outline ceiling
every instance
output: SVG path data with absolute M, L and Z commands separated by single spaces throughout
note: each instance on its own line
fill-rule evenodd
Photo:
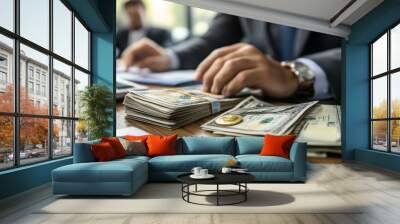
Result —
M 248 1 L 240 0 L 167 0 L 169 1 L 219 12 L 261 20 L 274 23 L 292 26 L 313 31 L 320 32 L 347 38 L 351 32 L 351 25 L 357 21 L 363 16 L 384 1 L 382 0 L 246 0 Z

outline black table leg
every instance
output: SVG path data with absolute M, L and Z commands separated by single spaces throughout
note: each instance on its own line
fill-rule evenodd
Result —
M 244 197 L 245 195 L 245 200 L 243 201 L 247 201 L 247 191 L 248 193 L 247 185 L 247 181 L 245 184 L 245 193 Z
M 217 184 L 217 206 L 219 206 L 219 184 Z
M 190 192 L 190 184 L 188 184 L 187 187 L 187 192 L 188 190 L 187 197 L 187 201 L 190 202 L 189 198 Z
M 184 184 L 182 183 L 181 187 L 182 199 L 184 199 Z

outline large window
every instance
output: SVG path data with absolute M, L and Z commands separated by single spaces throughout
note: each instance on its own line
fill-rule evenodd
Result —
M 0 7 L 0 165 L 1 170 L 72 155 L 74 141 L 79 141 L 75 136 L 79 136 L 79 140 L 87 140 L 85 125 L 81 125 L 77 128 L 79 117 L 79 92 L 90 84 L 90 33 L 87 27 L 63 0 L 0 0 Z
M 212 21 L 216 14 L 216 12 L 206 10 L 198 8 L 191 8 L 191 21 L 192 35 L 196 36 L 200 36 L 204 34 L 208 29 Z
M 370 93 L 371 97 L 371 149 L 396 153 L 400 153 L 400 67 L 400 24 L 390 29 L 371 44 L 370 48 L 371 56 L 371 70 L 370 81 L 371 89 Z
M 216 16 L 216 12 L 206 10 L 198 8 L 195 8 L 179 4 L 163 0 L 143 0 L 146 7 L 146 19 L 149 25 L 168 29 L 171 33 L 172 37 L 175 42 L 181 41 L 191 36 L 199 36 L 203 34 L 207 31 L 212 19 Z M 127 25 L 127 18 L 124 13 L 123 4 L 128 0 L 117 0 L 117 31 Z

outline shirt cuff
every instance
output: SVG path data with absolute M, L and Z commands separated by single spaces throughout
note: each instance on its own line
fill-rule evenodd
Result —
M 120 49 L 118 48 L 116 48 L 115 52 L 117 59 L 120 54 Z
M 179 68 L 180 66 L 180 62 L 178 57 L 176 53 L 171 49 L 166 49 L 166 53 L 169 58 L 171 62 L 170 68 L 169 69 L 171 70 L 175 70 Z
M 330 91 L 329 83 L 325 72 L 324 71 L 317 63 L 310 59 L 306 58 L 302 58 L 295 60 L 302 63 L 307 66 L 310 70 L 314 72 L 315 76 L 313 87 L 314 87 L 314 94 L 313 98 L 317 100 L 321 100 L 328 99 L 333 97 L 332 93 Z

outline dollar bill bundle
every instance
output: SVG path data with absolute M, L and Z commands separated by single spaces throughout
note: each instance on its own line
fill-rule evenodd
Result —
M 305 113 L 318 102 L 314 101 L 305 103 L 286 105 L 275 105 L 259 100 L 252 96 L 250 96 L 230 110 L 202 125 L 201 128 L 219 134 L 239 136 L 242 135 L 263 135 L 267 134 L 282 135 L 291 133 L 298 123 L 298 122 Z M 232 124 L 228 122 L 232 120 Z
M 219 95 L 208 94 L 196 89 L 151 89 L 153 90 L 133 91 L 127 94 L 124 99 L 124 103 L 126 111 L 126 118 L 144 122 L 172 129 L 178 128 L 215 113 L 218 113 L 230 109 L 239 103 L 243 98 L 225 98 Z
M 341 110 L 339 105 L 327 105 L 319 104 L 309 110 L 301 120 L 294 130 L 293 133 L 297 135 L 299 141 L 307 142 L 308 145 L 313 146 L 329 146 L 327 147 L 337 146 L 335 147 L 341 146 Z

